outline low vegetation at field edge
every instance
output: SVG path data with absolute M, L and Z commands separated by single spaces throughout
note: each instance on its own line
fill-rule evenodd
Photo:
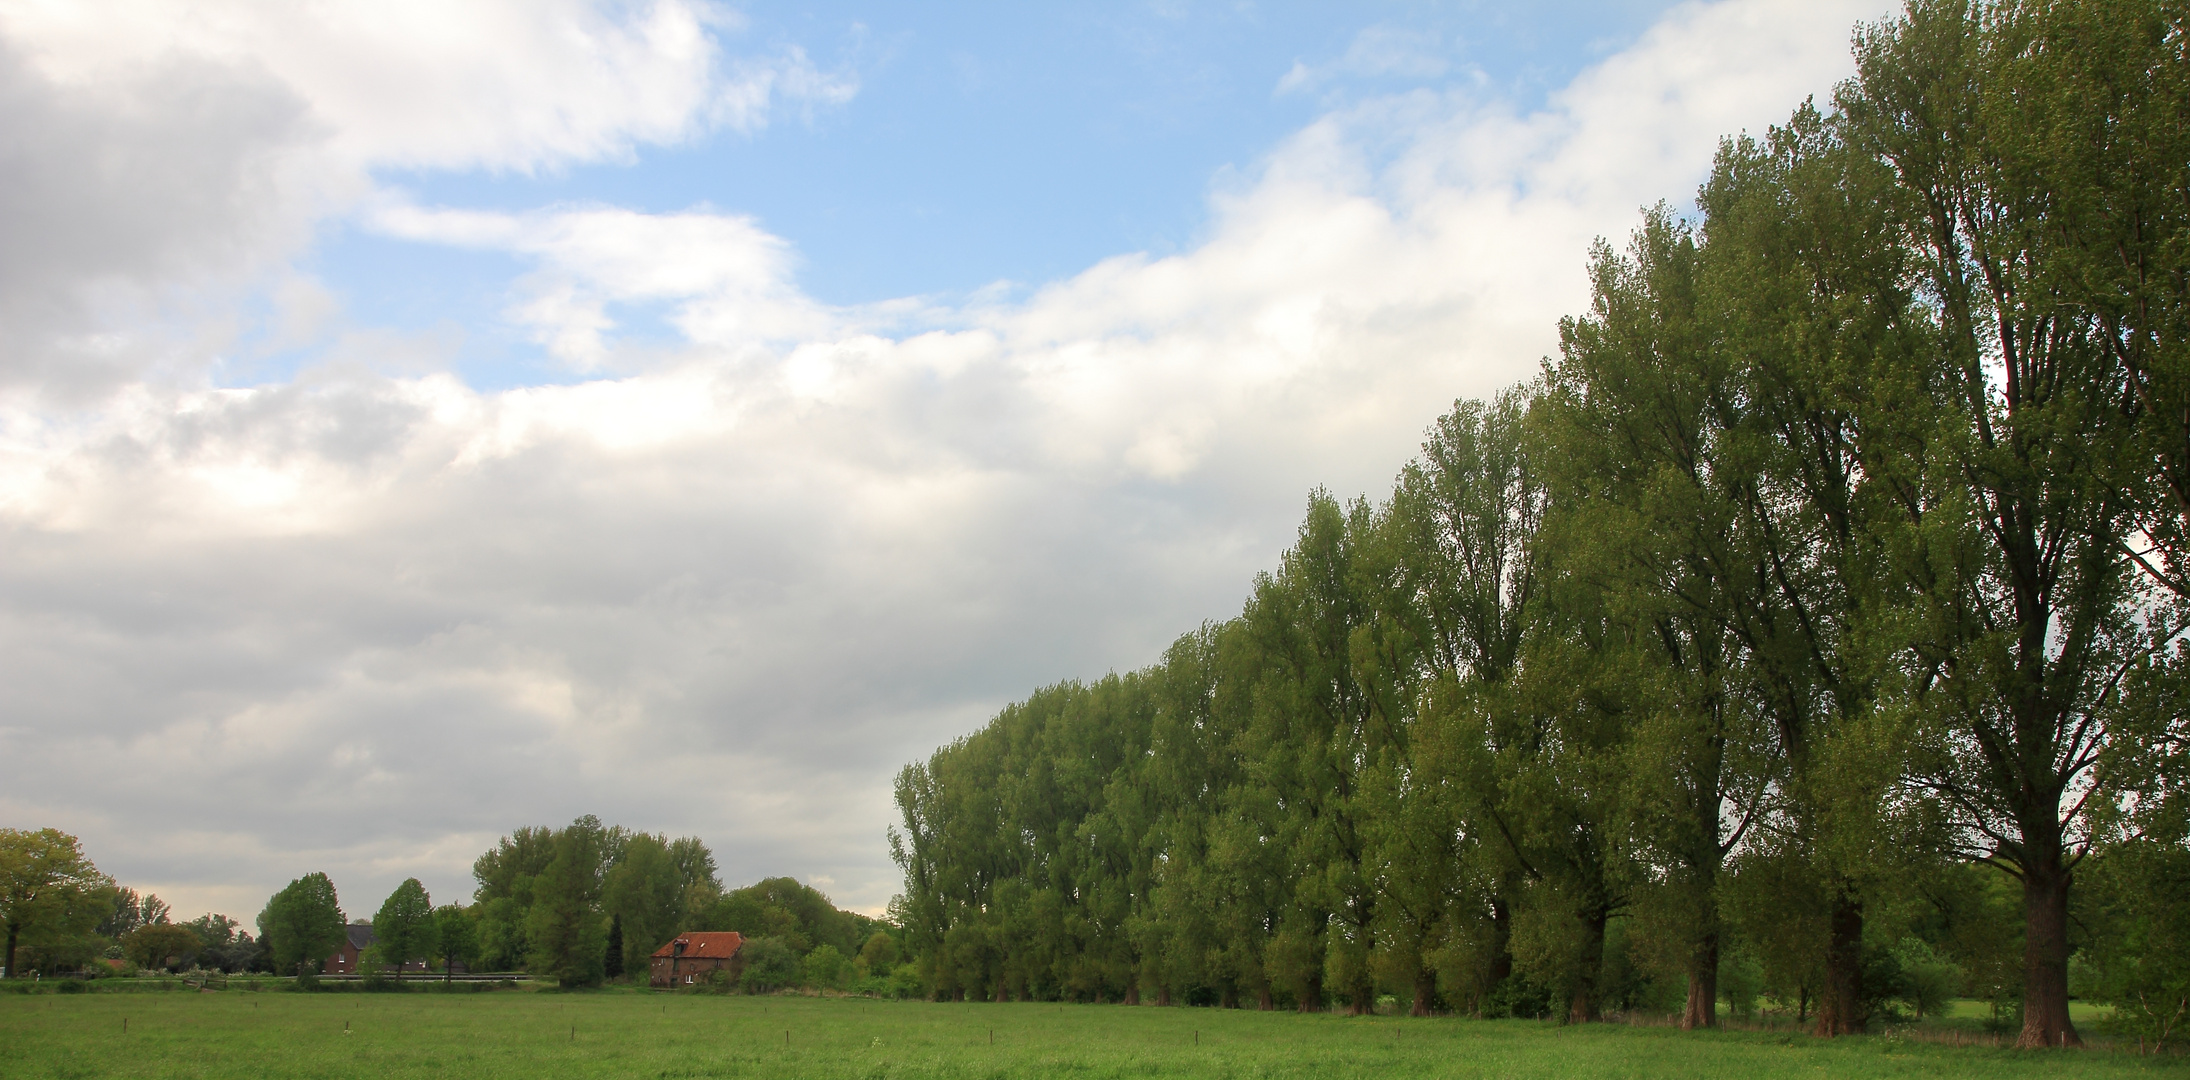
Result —
M 1334 1016 L 1203 1009 L 1039 1004 L 947 1004 L 791 997 L 748 997 L 611 991 L 586 993 L 508 992 L 453 996 L 249 993 L 0 997 L 0 1077 L 516 1076 L 775 1077 L 1223 1076 L 1282 1077 L 1763 1077 L 2092 1077 L 2182 1075 L 2184 1061 L 2104 1051 L 2026 1052 L 1872 1036 L 1826 1040 L 1786 1033 L 1735 1031 L 1700 1033 L 1609 1025 L 1564 1028 L 1539 1022 Z

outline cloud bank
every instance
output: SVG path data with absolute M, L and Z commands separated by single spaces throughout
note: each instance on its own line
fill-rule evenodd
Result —
M 790 872 L 869 910 L 897 889 L 883 841 L 892 773 L 1038 684 L 1146 664 L 1172 635 L 1231 612 L 1286 543 L 1311 486 L 1376 495 L 1449 403 L 1528 376 L 1555 343 L 1555 320 L 1586 302 L 1583 257 L 1593 237 L 1625 235 L 1642 205 L 1692 192 L 1722 134 L 1768 125 L 1846 73 L 1848 30 L 1878 5 L 1735 0 L 1685 6 L 1529 114 L 1466 87 L 1341 102 L 1245 172 L 1217 179 L 1205 242 L 1171 258 L 1125 254 L 1034 289 L 832 308 L 798 291 L 793 246 L 736 212 L 553 205 L 522 213 L 418 205 L 382 180 L 388 169 L 543 169 L 768 121 L 772 109 L 844 104 L 857 87 L 786 49 L 741 62 L 722 55 L 735 15 L 695 5 L 397 6 L 385 21 L 330 9 L 112 7 L 98 20 L 44 7 L 0 7 L 0 103 L 20 106 L 0 158 L 0 222 L 27 238 L 0 253 L 0 770 L 0 818 L 79 832 L 102 867 L 177 904 L 247 916 L 290 877 L 325 868 L 360 912 L 415 874 L 443 901 L 469 894 L 468 861 L 507 828 L 581 815 L 708 839 L 732 882 Z M 221 390 L 208 377 L 263 295 L 288 319 L 315 302 L 287 269 L 320 223 L 344 216 L 395 240 L 507 254 L 524 265 L 504 312 L 587 381 L 483 393 L 448 374 L 373 363 L 377 338 L 341 344 L 294 380 Z M 674 331 L 668 341 L 624 329 L 651 312 Z

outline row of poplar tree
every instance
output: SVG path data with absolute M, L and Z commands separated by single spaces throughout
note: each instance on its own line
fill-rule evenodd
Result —
M 1441 417 L 1387 499 L 1344 504 L 1316 493 L 1296 541 L 1235 618 L 1183 636 L 1149 669 L 1041 690 L 899 776 L 893 849 L 907 880 L 896 914 L 937 995 L 1372 1008 L 1380 992 L 1411 997 L 1413 1011 L 1550 1011 L 1587 1022 L 1640 976 L 1672 989 L 1685 1026 L 1714 1024 L 1720 975 L 1738 962 L 1825 1035 L 1861 1030 L 1915 950 L 1978 978 L 1988 961 L 2027 1045 L 2076 1045 L 2069 986 L 2163 1018 L 2190 1002 L 2190 857 L 2185 850 L 2183 640 L 2190 574 L 2190 8 L 2177 0 L 1923 1 L 1855 35 L 1857 76 L 1764 137 L 1725 141 L 1691 220 L 1652 210 L 1624 251 L 1594 251 L 1590 312 L 1561 322 L 1560 350 L 1536 381 Z

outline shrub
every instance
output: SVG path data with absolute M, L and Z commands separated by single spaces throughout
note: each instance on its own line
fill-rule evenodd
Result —
M 358 989 L 363 992 L 372 993 L 400 993 L 407 992 L 409 988 L 407 984 L 388 978 L 382 971 L 374 970 L 366 973 L 358 984 Z
M 806 985 L 818 989 L 842 989 L 849 980 L 851 965 L 833 945 L 822 944 L 807 955 L 802 966 Z
M 1917 1019 L 1936 1014 L 1946 1008 L 1965 981 L 1962 969 L 1939 955 L 1922 940 L 1906 936 L 1891 949 L 1899 970 L 1898 998 Z
M 1518 1018 L 1527 1019 L 1541 1019 L 1551 1015 L 1552 997 L 1549 988 L 1535 983 L 1522 974 L 1516 973 L 1502 980 L 1483 997 L 1480 1004 L 1480 1015 L 1486 1019 Z
M 883 980 L 886 996 L 898 999 L 924 999 L 929 991 L 914 964 L 900 964 Z
M 1718 992 L 1732 1016 L 1745 1020 L 1753 1019 L 1757 1012 L 1757 1000 L 1765 982 L 1762 964 L 1754 955 L 1745 950 L 1729 950 L 1721 955 L 1718 973 Z

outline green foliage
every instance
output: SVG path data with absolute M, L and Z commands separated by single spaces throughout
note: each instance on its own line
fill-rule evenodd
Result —
M 744 963 L 738 984 L 748 993 L 771 993 L 777 990 L 798 985 L 804 973 L 798 954 L 789 943 L 773 937 L 751 937 L 744 940 L 738 952 Z
M 471 966 L 479 957 L 478 922 L 471 909 L 458 905 L 444 905 L 433 910 L 434 944 L 432 958 L 439 960 L 445 971 L 452 971 L 455 965 Z
M 886 931 L 876 931 L 863 943 L 855 960 L 863 975 L 887 976 L 899 961 L 900 952 L 896 939 Z
M 608 835 L 595 818 L 582 818 L 555 835 L 552 857 L 533 882 L 533 903 L 526 917 L 525 936 L 530 948 L 527 967 L 535 976 L 554 980 L 566 988 L 598 985 L 602 980 L 608 920 L 598 910 L 602 863 Z
M 102 921 L 113 893 L 113 885 L 83 854 L 77 838 L 50 828 L 33 831 L 0 828 L 0 934 L 4 934 L 4 953 L 0 953 L 0 967 L 9 978 L 19 975 L 16 965 L 19 946 L 51 943 L 82 935 Z
M 204 967 L 230 973 L 260 970 L 266 963 L 265 949 L 250 934 L 238 931 L 238 921 L 217 913 L 208 913 L 185 924 L 203 943 L 196 962 Z
M 326 874 L 316 872 L 294 880 L 271 898 L 258 919 L 261 939 L 277 972 L 316 976 L 322 963 L 339 949 L 346 938 L 345 921 L 333 883 Z
M 419 879 L 409 878 L 400 884 L 384 902 L 372 922 L 375 938 L 373 959 L 378 963 L 395 967 L 400 980 L 402 964 L 415 960 L 422 961 L 435 954 L 438 947 L 438 926 L 428 894 Z
M 618 921 L 622 931 L 620 969 L 633 972 L 644 971 L 650 954 L 678 934 L 687 931 L 685 906 L 688 884 L 671 852 L 670 845 L 659 837 L 637 833 L 625 845 L 622 860 L 604 874 L 602 906 Z
M 806 955 L 802 964 L 804 985 L 814 989 L 844 989 L 848 984 L 853 971 L 851 962 L 832 945 L 824 944 L 817 947 Z
M 574 971 L 582 984 L 608 968 L 605 952 L 598 952 L 589 963 L 571 965 L 554 959 L 579 946 L 574 933 L 592 934 L 603 951 L 610 925 L 622 928 L 620 963 L 626 972 L 644 971 L 648 955 L 679 932 L 715 928 L 709 923 L 722 895 L 712 854 L 697 837 L 667 838 L 604 825 L 588 815 L 561 830 L 533 827 L 516 829 L 475 861 L 474 920 L 479 961 L 489 968 Z M 575 913 L 581 907 L 599 916 L 599 934 L 581 927 Z M 552 943 L 537 935 L 553 930 Z
M 824 894 L 790 877 L 768 879 L 724 894 L 715 903 L 694 918 L 693 930 L 738 932 L 749 937 L 766 937 L 779 941 L 801 956 L 820 945 L 830 945 L 841 955 L 854 955 L 880 924 L 875 920 L 836 908 Z
M 1916 1019 L 1939 1015 L 1960 994 L 1964 981 L 1963 970 L 1919 938 L 1905 937 L 1890 950 L 1898 975 L 1899 1000 Z
M 162 922 L 141 926 L 124 935 L 119 943 L 126 957 L 141 968 L 152 969 L 188 966 L 204 945 L 201 939 L 187 927 Z
M 2080 877 L 2090 892 L 2084 911 L 2086 921 L 2093 925 L 2084 950 L 2090 973 L 2086 990 L 2095 998 L 2115 1006 L 2112 1022 L 2117 1032 L 2157 1048 L 2182 1038 L 2190 1012 L 2190 852 L 2179 844 L 2144 840 L 2123 844 L 2090 861 Z
M 139 895 L 133 888 L 117 887 L 113 890 L 111 911 L 103 916 L 96 929 L 96 934 L 115 940 L 140 926 L 171 921 L 171 907 L 155 895 Z
M 1764 988 L 1764 972 L 1761 964 L 1749 950 L 1736 949 L 1722 953 L 1718 972 L 1717 987 L 1721 998 L 1732 1015 L 1743 1020 L 1753 1020 L 1757 1014 L 1758 999 Z

